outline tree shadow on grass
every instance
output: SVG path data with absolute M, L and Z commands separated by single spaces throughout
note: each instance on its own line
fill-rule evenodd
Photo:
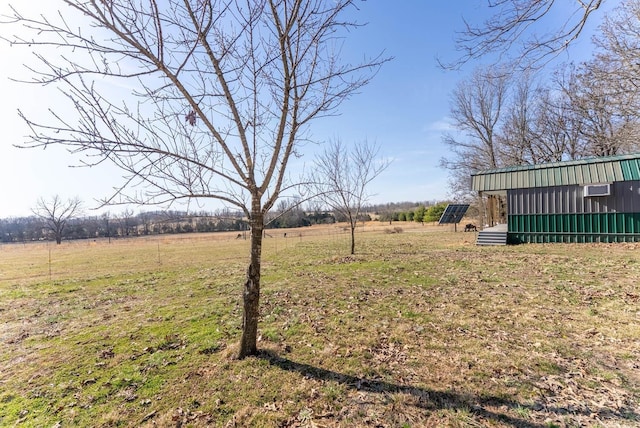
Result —
M 533 422 L 487 409 L 487 407 L 505 407 L 514 411 L 523 410 L 541 410 L 541 406 L 534 406 L 499 397 L 485 396 L 474 396 L 451 392 L 434 390 L 376 380 L 368 379 L 329 370 L 303 363 L 296 362 L 280 356 L 271 350 L 263 350 L 257 357 L 268 361 L 271 365 L 290 372 L 296 372 L 308 377 L 323 381 L 332 381 L 342 384 L 351 389 L 373 393 L 401 393 L 413 396 L 416 400 L 416 406 L 427 411 L 434 411 L 442 409 L 465 409 L 486 420 L 498 422 L 521 428 L 541 428 L 549 425 Z M 634 412 L 617 412 L 607 411 L 597 415 L 610 420 L 614 418 L 628 421 L 630 416 L 634 421 L 640 416 Z M 544 406 L 543 411 L 553 416 L 565 417 L 576 413 L 563 408 Z M 582 412 L 582 416 L 594 416 L 590 413 Z

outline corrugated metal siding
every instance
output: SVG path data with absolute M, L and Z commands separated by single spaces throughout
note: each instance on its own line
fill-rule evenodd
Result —
M 509 242 L 640 242 L 640 179 L 632 181 L 623 181 L 612 183 L 611 195 L 598 197 L 584 197 L 584 186 L 562 186 L 526 189 L 516 189 L 507 191 L 508 222 Z
M 472 175 L 472 190 L 479 191 L 495 191 L 522 188 L 609 183 L 619 181 L 640 180 L 640 154 L 595 158 L 574 161 L 550 163 L 551 164 L 518 166 L 500 169 L 483 171 Z
M 640 213 L 584 213 L 582 214 L 549 214 L 517 215 L 509 216 L 508 225 L 508 238 L 510 242 L 548 243 L 561 242 L 640 242 Z
M 584 197 L 584 186 L 567 186 L 545 187 L 523 189 L 516 189 L 507 191 L 507 206 L 509 215 L 588 213 L 607 213 L 612 212 L 627 213 L 640 212 L 640 180 L 633 181 L 615 182 L 611 184 L 611 195 L 598 197 Z
M 624 212 L 628 213 L 633 212 L 640 212 L 640 174 L 639 174 L 638 180 L 625 182 L 614 183 L 613 188 L 615 192 L 619 192 L 624 195 L 618 202 L 619 212 Z
M 640 180 L 640 159 L 631 159 L 627 160 L 620 161 L 625 180 Z

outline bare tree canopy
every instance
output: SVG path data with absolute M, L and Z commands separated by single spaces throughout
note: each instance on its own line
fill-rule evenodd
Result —
M 36 207 L 32 210 L 34 214 L 44 222 L 46 226 L 53 234 L 57 244 L 61 244 L 64 232 L 68 222 L 73 218 L 81 213 L 82 207 L 82 201 L 78 198 L 72 198 L 65 201 L 58 195 L 54 195 L 49 201 L 41 197 L 37 202 Z
M 442 167 L 450 170 L 452 175 L 451 186 L 454 194 L 459 197 L 468 193 L 468 179 L 470 172 L 478 170 L 498 167 L 501 163 L 498 136 L 499 126 L 502 120 L 510 82 L 506 74 L 494 69 L 478 69 L 468 79 L 459 82 L 451 97 L 451 109 L 450 113 L 453 124 L 459 133 L 447 133 L 443 138 L 443 143 L 451 149 L 447 156 L 443 157 L 440 163 Z
M 52 123 L 37 123 L 22 113 L 33 134 L 26 147 L 44 147 L 57 143 L 85 156 L 81 160 L 89 165 L 109 161 L 125 171 L 125 181 L 105 203 L 161 203 L 184 199 L 213 198 L 243 210 L 251 227 L 251 256 L 244 291 L 243 335 L 239 355 L 243 357 L 256 352 L 262 233 L 265 216 L 283 191 L 292 186 L 285 173 L 291 156 L 297 152 L 313 119 L 333 113 L 340 103 L 366 84 L 386 59 L 377 57 L 353 65 L 341 59 L 341 34 L 357 25 L 342 16 L 355 5 L 353 0 L 324 1 L 320 0 L 189 0 L 143 1 L 121 0 L 101 1 L 62 0 L 68 10 L 52 17 L 29 17 L 15 10 L 11 20 L 31 32 L 29 37 L 13 37 L 12 44 L 30 45 L 37 53 L 41 66 L 34 71 L 38 83 L 58 85 L 76 114 L 76 118 L 60 106 L 51 107 Z M 84 18 L 82 27 L 67 21 L 68 12 L 75 11 Z
M 637 117 L 640 113 L 640 100 L 637 94 L 640 87 L 640 0 L 628 0 L 622 2 L 620 6 L 607 15 L 599 29 L 599 35 L 593 39 L 598 49 L 593 59 L 588 65 L 593 78 L 603 81 L 606 85 L 609 94 L 620 99 L 624 99 L 625 110 L 627 114 Z
M 478 59 L 489 54 L 498 54 L 498 62 L 515 62 L 522 69 L 543 65 L 568 48 L 582 33 L 593 12 L 601 8 L 604 0 L 571 0 L 572 4 L 568 6 L 569 0 L 487 0 L 488 7 L 494 11 L 491 17 L 478 26 L 465 20 L 463 30 L 457 34 L 456 45 L 461 54 L 457 60 L 450 63 L 441 63 L 442 67 L 456 69 L 472 60 Z M 553 23 L 549 18 L 563 16 L 560 24 Z M 571 8 L 568 12 L 565 7 Z
M 310 182 L 311 192 L 327 206 L 345 217 L 349 223 L 351 234 L 351 254 L 355 254 L 355 229 L 363 207 L 369 198 L 368 185 L 390 165 L 390 161 L 383 159 L 377 159 L 380 147 L 367 141 L 356 143 L 349 148 L 340 140 L 333 140 L 325 151 L 316 157 Z
M 340 64 L 334 34 L 340 27 L 353 25 L 338 18 L 353 2 L 344 0 L 326 8 L 323 1 L 202 1 L 138 2 L 120 1 L 108 2 L 63 0 L 64 4 L 84 14 L 99 31 L 91 35 L 89 28 L 77 28 L 66 23 L 64 16 L 33 19 L 16 12 L 13 18 L 38 34 L 36 39 L 16 38 L 11 43 L 69 50 L 69 55 L 49 57 L 49 49 L 38 54 L 43 66 L 35 72 L 38 83 L 58 83 L 78 112 L 77 123 L 59 112 L 59 106 L 52 107 L 53 123 L 34 123 L 24 114 L 33 132 L 29 147 L 60 143 L 88 155 L 82 161 L 97 163 L 109 159 L 127 172 L 127 186 L 143 184 L 144 192 L 121 193 L 107 202 L 156 203 L 178 199 L 202 197 L 219 199 L 245 210 L 249 207 L 252 187 L 269 196 L 265 209 L 273 204 L 284 183 L 283 171 L 305 128 L 313 118 L 331 113 L 343 99 L 365 84 L 383 60 L 377 59 L 356 65 Z M 131 86 L 134 98 L 123 100 L 121 92 L 109 93 L 121 85 Z
M 620 84 L 609 79 L 600 77 L 602 64 L 590 62 L 578 67 L 567 67 L 557 80 L 557 87 L 566 101 L 566 106 L 573 119 L 573 123 L 580 124 L 578 128 L 582 151 L 581 156 L 608 156 L 623 153 L 632 152 L 638 149 L 639 124 L 637 111 L 632 111 L 628 108 L 637 103 L 637 95 L 635 91 L 628 92 L 619 90 Z
M 617 61 L 610 65 L 606 60 L 607 56 L 598 53 L 592 60 L 576 65 L 567 66 L 555 73 L 554 78 L 542 84 L 525 73 L 515 77 L 507 73 L 478 70 L 467 79 L 460 82 L 452 94 L 450 115 L 456 131 L 444 136 L 443 141 L 451 150 L 441 159 L 441 166 L 449 170 L 451 189 L 457 197 L 469 196 L 468 176 L 476 171 L 503 167 L 636 152 L 640 149 L 640 118 L 638 114 L 638 92 L 633 89 L 633 80 L 627 81 L 622 72 L 615 80 Z

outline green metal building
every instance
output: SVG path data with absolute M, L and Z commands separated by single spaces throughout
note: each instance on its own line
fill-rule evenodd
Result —
M 501 205 L 506 205 L 507 241 L 511 243 L 530 242 L 640 242 L 640 153 L 534 165 L 525 165 L 482 171 L 472 175 L 472 189 L 485 196 L 502 201 Z

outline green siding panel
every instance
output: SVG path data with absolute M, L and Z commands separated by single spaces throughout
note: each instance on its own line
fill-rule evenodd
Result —
M 621 165 L 623 178 L 625 181 L 640 180 L 640 159 L 634 159 L 632 160 L 625 160 L 620 162 Z
M 510 242 L 527 242 L 531 243 L 564 242 L 640 242 L 640 213 L 589 213 L 587 214 L 548 214 L 510 215 L 508 219 L 508 230 Z

